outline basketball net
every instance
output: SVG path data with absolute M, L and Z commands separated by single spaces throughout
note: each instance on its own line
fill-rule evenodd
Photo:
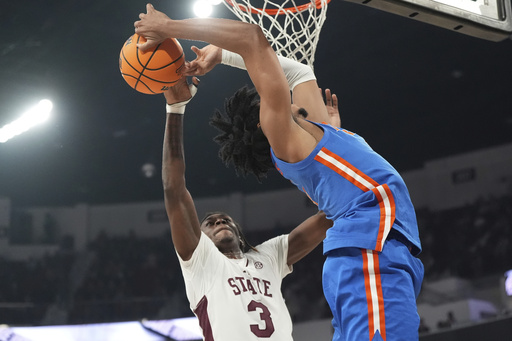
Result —
M 326 18 L 327 6 L 331 0 L 303 0 L 303 5 L 295 4 L 301 0 L 258 0 L 260 7 L 255 7 L 250 0 L 224 0 L 224 4 L 242 21 L 259 25 L 262 29 L 269 42 L 277 54 L 307 64 L 313 69 L 316 48 L 318 43 L 321 30 Z M 257 0 L 252 0 L 253 3 Z

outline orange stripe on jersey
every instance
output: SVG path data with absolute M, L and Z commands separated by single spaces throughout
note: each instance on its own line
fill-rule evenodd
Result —
M 354 133 L 344 129 L 342 129 L 342 131 L 350 135 L 356 135 Z
M 340 130 L 341 129 L 337 127 L 332 125 L 333 124 L 331 124 L 327 122 L 323 121 L 320 123 L 331 126 L 333 128 L 337 131 L 338 131 Z
M 372 191 L 376 197 L 379 203 L 380 215 L 379 228 L 375 250 L 382 251 L 385 240 L 395 220 L 395 204 L 392 193 L 386 184 L 380 185 L 370 177 L 360 170 L 338 155 L 323 147 L 315 157 L 316 160 L 337 173 L 356 186 L 364 192 Z
M 363 267 L 368 313 L 369 336 L 369 340 L 372 340 L 374 336 L 378 331 L 384 341 L 386 340 L 385 316 L 384 311 L 384 303 L 382 291 L 379 263 L 379 256 L 378 252 L 372 250 L 362 249 Z
M 319 152 L 315 157 L 315 160 L 321 163 L 330 168 L 342 176 L 355 185 L 363 191 L 366 192 L 379 185 L 375 181 L 362 172 L 345 160 L 338 155 L 331 152 L 324 147 Z
M 275 167 L 282 176 L 284 176 L 283 173 L 279 167 L 275 164 L 274 165 Z
M 302 189 L 302 190 L 313 203 L 317 206 L 318 206 L 318 203 L 314 201 L 304 188 L 303 186 Z

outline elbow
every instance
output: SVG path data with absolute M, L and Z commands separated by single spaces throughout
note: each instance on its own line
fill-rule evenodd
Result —
M 250 51 L 254 49 L 260 50 L 266 47 L 270 47 L 270 45 L 260 26 L 256 24 L 249 24 L 244 27 L 246 27 L 244 37 L 247 37 L 242 41 L 246 44 L 245 51 Z
M 319 211 L 319 213 L 317 213 L 317 224 L 316 224 L 318 228 L 316 229 L 319 235 L 319 238 L 324 239 L 325 239 L 327 230 L 333 226 L 333 222 L 332 220 L 327 218 L 325 213 L 323 211 Z
M 164 166 L 162 169 L 162 182 L 165 195 L 175 193 L 180 191 L 180 189 L 184 189 L 186 185 L 185 184 L 185 180 L 184 171 L 177 172 L 172 169 L 166 169 Z
M 164 197 L 166 201 L 170 203 L 174 203 L 179 202 L 183 194 L 186 190 L 185 182 L 164 181 L 163 184 Z
M 185 188 L 185 181 L 184 177 L 180 179 L 168 179 L 164 178 L 163 181 L 163 189 L 166 194 L 169 193 L 174 193 L 180 190 L 181 189 Z

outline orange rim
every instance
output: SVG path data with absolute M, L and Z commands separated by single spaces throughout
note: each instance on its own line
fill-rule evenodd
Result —
M 313 5 L 310 1 L 308 3 L 298 6 L 291 7 L 280 9 L 258 9 L 260 8 L 251 9 L 250 12 L 253 14 L 260 14 L 262 11 L 272 16 L 285 14 L 287 12 L 291 12 L 295 13 L 297 12 L 301 12 L 307 9 Z M 239 4 L 234 0 L 225 0 L 228 4 L 234 7 L 240 8 L 243 12 L 249 12 L 248 8 L 244 5 Z M 322 7 L 322 0 L 315 0 L 315 5 L 318 10 Z M 328 4 L 331 0 L 327 0 Z

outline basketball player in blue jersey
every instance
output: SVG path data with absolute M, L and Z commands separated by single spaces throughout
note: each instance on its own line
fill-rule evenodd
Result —
M 172 239 L 177 253 L 185 282 L 186 290 L 191 309 L 198 318 L 205 341 L 258 340 L 292 341 L 292 322 L 281 292 L 282 279 L 292 271 L 292 265 L 318 246 L 325 237 L 326 230 L 333 225 L 321 212 L 309 218 L 289 233 L 271 239 L 255 247 L 248 244 L 239 225 L 227 214 L 222 212 L 211 212 L 200 222 L 192 198 L 186 187 L 184 152 L 182 133 L 185 107 L 195 92 L 195 86 L 188 86 L 184 76 L 177 85 L 165 92 L 167 114 L 163 150 L 163 163 L 162 172 L 166 210 L 170 222 Z
M 136 32 L 146 37 L 148 42 L 139 46 L 143 50 L 151 47 L 169 37 L 204 41 L 213 45 L 190 64 L 186 74 L 200 74 L 208 71 L 219 62 L 245 68 L 255 86 L 255 90 L 243 88 L 227 101 L 225 115 L 217 112 L 211 123 L 223 132 L 216 139 L 221 145 L 220 154 L 225 162 L 233 163 L 238 172 L 243 174 L 252 173 L 259 179 L 274 167 L 299 188 L 334 222 L 324 241 L 325 262 L 323 272 L 324 293 L 333 314 L 334 340 L 418 340 L 419 319 L 416 303 L 423 277 L 423 265 L 417 257 L 421 248 L 415 214 L 406 185 L 396 170 L 355 133 L 327 124 L 329 117 L 312 70 L 304 65 L 276 56 L 259 26 L 236 21 L 220 19 L 200 19 L 172 20 L 148 4 L 147 12 L 139 15 L 140 20 L 134 23 Z

